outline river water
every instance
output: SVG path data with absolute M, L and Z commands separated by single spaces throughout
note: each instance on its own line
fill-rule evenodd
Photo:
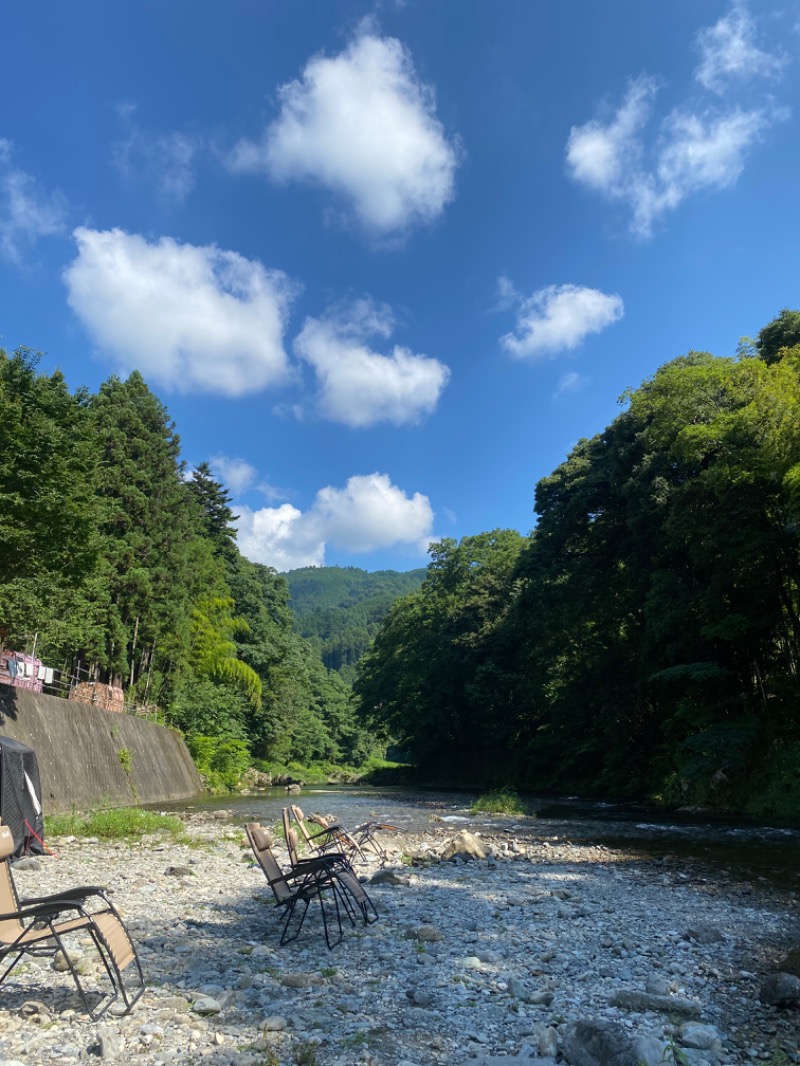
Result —
M 721 818 L 707 812 L 666 812 L 640 805 L 583 801 L 577 798 L 522 797 L 534 817 L 504 817 L 470 813 L 475 794 L 396 788 L 327 785 L 306 787 L 288 796 L 283 787 L 242 795 L 206 796 L 172 805 L 172 810 L 229 810 L 243 822 L 254 819 L 270 826 L 280 822 L 282 807 L 292 801 L 308 814 L 318 812 L 331 815 L 346 828 L 371 819 L 394 824 L 406 831 L 422 832 L 442 823 L 478 831 L 507 832 L 517 837 L 541 841 L 602 845 L 652 857 L 703 863 L 714 876 L 729 880 L 767 883 L 782 890 L 800 891 L 800 829 L 761 825 L 743 819 Z

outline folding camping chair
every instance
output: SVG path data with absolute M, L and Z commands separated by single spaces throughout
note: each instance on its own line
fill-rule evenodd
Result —
M 369 850 L 379 858 L 381 867 L 385 865 L 388 860 L 388 854 L 378 834 L 383 831 L 398 832 L 400 827 L 391 824 L 374 821 L 367 821 L 349 832 L 321 814 L 308 815 L 307 820 L 334 834 L 344 834 L 341 840 L 353 841 L 348 846 L 348 853 L 353 862 L 357 855 L 361 860 L 366 861 L 365 851 Z
M 283 808 L 282 813 L 283 826 L 288 854 L 294 871 L 300 873 L 306 868 L 322 865 L 327 869 L 335 884 L 348 916 L 353 920 L 352 904 L 357 907 L 365 924 L 369 924 L 378 919 L 378 913 L 372 901 L 356 875 L 346 855 L 341 852 L 329 852 L 318 854 L 312 858 L 299 857 L 297 831 L 291 826 L 288 808 Z
M 340 897 L 327 863 L 307 861 L 302 868 L 288 872 L 282 870 L 272 850 L 274 841 L 271 833 L 258 823 L 248 823 L 245 828 L 247 837 L 256 859 L 274 895 L 277 908 L 283 908 L 285 914 L 280 941 L 281 946 L 296 939 L 301 932 L 310 903 L 315 899 L 319 901 L 327 947 L 331 949 L 341 941 L 343 934 L 339 903 Z M 332 939 L 331 921 L 334 917 L 339 935 Z M 292 932 L 292 922 L 299 904 L 299 920 Z M 327 889 L 333 906 L 332 911 L 326 899 Z M 347 905 L 345 910 L 352 923 L 354 919 Z
M 328 853 L 337 847 L 344 853 L 351 864 L 357 857 L 366 862 L 366 857 L 358 843 L 343 827 L 337 824 L 327 824 L 316 833 L 310 833 L 305 815 L 301 808 L 296 805 L 291 805 L 290 809 L 293 817 L 306 843 L 313 851 L 321 853 Z M 319 825 L 318 816 L 310 816 L 308 821 L 315 821 Z
M 25 956 L 52 956 L 61 951 L 85 1008 L 92 1020 L 100 1018 L 117 999 L 121 998 L 127 1015 L 146 988 L 138 955 L 122 920 L 103 888 L 92 886 L 77 887 L 54 895 L 20 901 L 13 878 L 9 860 L 14 851 L 14 840 L 9 826 L 1 825 L 0 830 L 0 960 L 12 960 L 0 976 L 0 985 Z M 66 945 L 64 937 L 77 932 L 88 934 L 102 963 L 110 988 L 93 1007 L 79 975 L 76 963 Z M 122 973 L 132 965 L 134 973 L 129 989 Z

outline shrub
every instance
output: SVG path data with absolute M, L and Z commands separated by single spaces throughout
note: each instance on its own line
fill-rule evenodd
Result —
M 62 836 L 95 837 L 105 840 L 113 840 L 137 838 L 147 833 L 163 833 L 177 839 L 184 835 L 184 826 L 179 818 L 135 807 L 98 810 L 92 812 L 51 815 L 45 817 L 45 829 L 47 835 Z
M 470 808 L 471 813 L 483 813 L 509 815 L 528 815 L 528 810 L 516 791 L 507 787 L 496 789 L 480 796 L 474 801 Z

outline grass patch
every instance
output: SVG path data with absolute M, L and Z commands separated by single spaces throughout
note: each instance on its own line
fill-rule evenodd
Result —
M 106 809 L 82 813 L 49 815 L 45 817 L 45 829 L 47 834 L 53 836 L 97 837 L 102 840 L 118 840 L 138 838 L 145 834 L 160 833 L 177 840 L 185 835 L 184 823 L 176 817 L 134 807 Z
M 473 802 L 470 808 L 471 813 L 483 813 L 505 815 L 527 816 L 529 812 L 516 791 L 510 788 L 500 788 L 481 795 Z

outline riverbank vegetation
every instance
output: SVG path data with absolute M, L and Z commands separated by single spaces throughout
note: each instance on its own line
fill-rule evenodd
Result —
M 436 544 L 423 587 L 396 603 L 363 662 L 354 688 L 363 719 L 405 747 L 427 780 L 626 796 L 651 795 L 673 804 L 720 804 L 764 816 L 800 818 L 800 694 L 797 672 L 800 655 L 800 313 L 785 311 L 732 359 L 694 351 L 661 367 L 652 378 L 623 398 L 623 411 L 603 433 L 578 443 L 564 463 L 536 486 L 537 528 L 527 539 L 506 529 Z
M 477 797 L 470 807 L 471 813 L 485 813 L 498 815 L 519 816 L 527 816 L 531 813 L 516 791 L 507 787 L 492 790 Z
M 160 834 L 174 841 L 183 841 L 185 834 L 184 824 L 178 817 L 136 807 L 125 807 L 93 810 L 89 812 L 45 815 L 46 838 L 72 836 L 83 838 L 94 837 L 100 840 L 136 840 L 147 834 Z

